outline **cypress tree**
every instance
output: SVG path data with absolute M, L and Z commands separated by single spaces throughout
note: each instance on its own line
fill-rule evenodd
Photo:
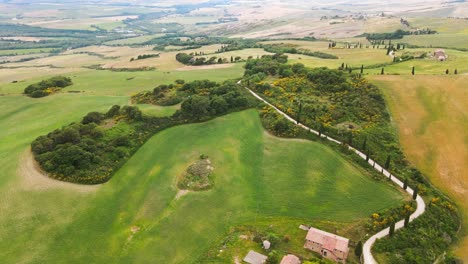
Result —
M 363 245 L 361 241 L 359 241 L 356 246 L 355 251 L 354 251 L 356 256 L 359 257 L 361 257 L 363 249 Z
M 409 222 L 410 218 L 410 214 L 408 214 L 405 218 L 404 223 L 404 227 L 408 227 Z
M 447 68 L 445 72 L 448 76 L 449 73 L 449 70 Z
M 345 65 L 346 64 L 342 63 L 341 68 L 344 69 Z
M 406 190 L 408 186 L 408 178 L 405 178 L 403 186 L 403 189 Z
M 412 69 L 412 73 L 411 71 L 412 75 L 415 75 L 415 67 L 413 65 Z
M 384 75 L 384 68 L 382 68 L 381 71 L 381 75 Z
M 362 64 L 361 67 L 360 73 L 363 74 L 364 66 Z
M 454 72 L 455 75 L 459 74 L 458 73 L 457 69 L 455 69 Z
M 390 165 L 390 158 L 391 160 L 390 155 L 388 155 L 384 166 L 386 170 L 388 170 Z
M 413 194 L 413 198 L 412 196 L 413 200 L 416 200 L 418 193 L 418 187 L 417 185 L 414 189 Z
M 302 111 L 302 102 L 299 102 L 299 108 L 297 118 L 296 122 L 297 120 L 297 123 L 300 123 L 300 119 Z
M 389 236 L 393 236 L 393 235 L 395 231 L 395 222 L 392 222 L 389 229 Z

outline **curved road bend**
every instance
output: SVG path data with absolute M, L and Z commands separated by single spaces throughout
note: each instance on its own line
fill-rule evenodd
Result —
M 371 249 L 376 240 L 384 237 L 389 234 L 389 226 L 371 237 L 364 243 L 363 248 L 363 256 L 364 264 L 376 264 L 377 262 L 372 255 Z M 319 135 L 319 132 L 308 127 L 300 123 L 298 123 L 292 118 L 248 88 L 245 87 L 253 96 L 260 100 L 274 109 L 288 120 L 292 122 L 298 126 L 314 134 Z M 394 183 L 403 188 L 403 182 L 401 181 L 380 165 L 373 160 L 369 159 L 368 163 L 376 170 L 381 173 L 390 178 Z M 414 213 L 410 217 L 410 222 L 417 218 L 425 212 L 425 204 L 423 200 L 419 194 L 416 199 L 417 207 Z M 353 147 L 348 148 L 353 151 L 362 158 L 366 160 L 366 155 Z M 324 134 L 320 136 L 338 144 L 342 144 L 343 143 Z M 404 225 L 404 219 L 395 224 L 395 230 L 401 229 Z M 409 187 L 405 190 L 411 195 L 413 195 L 413 190 Z M 237 84 L 241 84 L 240 80 Z

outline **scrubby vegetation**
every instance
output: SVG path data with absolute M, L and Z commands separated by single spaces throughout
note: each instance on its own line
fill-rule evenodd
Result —
M 212 173 L 214 169 L 210 160 L 207 156 L 202 154 L 199 160 L 190 165 L 185 172 L 179 179 L 177 184 L 180 189 L 197 191 L 206 190 L 213 186 L 213 182 Z
M 61 90 L 63 88 L 69 86 L 73 84 L 71 78 L 67 77 L 60 76 L 56 76 L 49 79 L 44 80 L 40 82 L 36 83 L 30 85 L 25 88 L 24 93 L 28 96 L 33 98 L 37 98 L 44 97 Z
M 184 99 L 180 110 L 170 117 L 162 117 L 144 116 L 137 107 L 127 106 L 121 107 L 113 106 L 107 113 L 91 112 L 86 115 L 80 123 L 73 123 L 36 139 L 31 146 L 36 159 L 42 169 L 52 177 L 60 180 L 85 184 L 96 184 L 108 181 L 116 170 L 151 136 L 164 129 L 175 125 L 193 122 L 205 121 L 214 117 L 253 106 L 254 102 L 247 98 L 245 92 L 232 82 L 219 83 L 207 81 L 197 81 L 189 83 L 178 81 L 179 85 L 170 89 L 177 89 Z
M 106 113 L 89 112 L 80 123 L 73 123 L 36 139 L 31 145 L 32 151 L 41 168 L 53 178 L 65 181 L 87 184 L 95 184 L 107 181 L 113 172 L 122 165 L 124 160 L 132 155 L 135 151 L 146 139 L 151 131 L 144 126 L 142 113 L 136 107 L 126 106 L 122 107 L 115 105 Z M 152 123 L 157 123 L 161 128 L 172 124 L 170 120 L 163 118 L 153 118 Z
M 377 241 L 373 248 L 375 252 L 383 254 L 387 259 L 389 263 L 434 263 L 439 257 L 450 245 L 456 236 L 458 231 L 459 221 L 455 207 L 449 202 L 443 199 L 437 198 L 433 198 L 430 202 L 424 215 L 409 223 L 408 227 L 394 233 L 394 235 Z M 444 263 L 457 263 L 448 261 Z
M 151 58 L 155 58 L 160 57 L 160 54 L 142 54 L 144 55 L 139 55 L 135 58 L 131 58 L 130 61 L 139 60 L 141 60 Z
M 176 60 L 181 63 L 187 65 L 191 65 L 195 66 L 206 65 L 219 64 L 227 63 L 229 62 L 225 59 L 216 57 L 217 56 L 212 56 L 208 59 L 204 57 L 197 57 L 196 58 L 197 54 L 191 53 L 190 54 L 184 53 L 180 53 L 176 54 Z
M 339 58 L 335 55 L 326 53 L 318 51 L 314 51 L 314 52 L 307 49 L 305 49 L 297 48 L 297 45 L 287 44 L 275 44 L 271 45 L 262 45 L 263 49 L 268 52 L 275 53 L 285 53 L 296 54 L 300 54 L 308 56 L 316 57 L 324 59 L 337 59 Z
M 441 244 L 431 237 L 444 236 L 447 241 L 455 239 L 459 224 L 458 212 L 448 199 L 443 197 L 417 169 L 411 167 L 404 156 L 388 114 L 383 96 L 379 89 L 368 82 L 358 74 L 349 74 L 345 71 L 323 68 L 309 69 L 300 64 L 286 65 L 284 56 L 276 54 L 247 62 L 244 83 L 256 92 L 297 121 L 344 142 L 345 146 L 337 149 L 364 166 L 369 166 L 366 162 L 348 151 L 347 144 L 365 152 L 368 158 L 372 158 L 400 177 L 427 199 L 440 199 L 441 204 L 445 205 L 444 210 L 440 209 L 435 215 L 429 212 L 418 218 L 414 225 L 418 225 L 418 232 L 427 233 L 429 237 L 422 235 L 417 236 L 419 243 L 426 244 L 434 252 L 429 256 L 419 257 L 410 250 L 404 257 L 404 263 L 423 263 L 432 262 L 448 248 L 449 242 Z M 261 111 L 262 122 L 269 131 L 278 136 L 315 138 L 274 112 L 270 107 L 264 107 Z M 372 215 L 367 228 L 372 232 L 392 225 L 396 219 L 400 220 L 414 210 L 413 205 L 407 204 L 403 207 Z M 398 240 L 387 238 L 382 240 L 381 252 L 386 251 L 394 263 L 401 263 L 401 251 L 407 243 L 415 244 L 410 229 L 404 229 Z M 430 223 L 441 220 L 447 220 L 444 224 L 434 225 Z

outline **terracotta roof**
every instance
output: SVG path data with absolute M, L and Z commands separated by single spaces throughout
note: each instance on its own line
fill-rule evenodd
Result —
M 242 260 L 245 262 L 252 264 L 262 264 L 266 262 L 267 258 L 267 256 L 265 256 L 252 250 L 250 250 L 246 257 Z
M 343 237 L 330 233 L 314 228 L 311 227 L 306 237 L 307 240 L 318 243 L 318 244 L 322 245 L 322 248 L 324 248 L 330 251 L 339 250 L 343 252 L 348 252 L 348 248 L 349 240 Z
M 283 257 L 282 262 L 281 260 L 280 264 L 301 264 L 300 260 L 297 256 L 289 254 L 289 255 Z

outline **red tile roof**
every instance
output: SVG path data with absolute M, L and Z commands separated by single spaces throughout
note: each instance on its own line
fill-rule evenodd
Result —
M 314 228 L 311 227 L 308 232 L 306 239 L 310 241 L 315 242 L 323 246 L 321 247 L 330 251 L 339 250 L 343 252 L 348 252 L 348 248 L 349 240 L 343 237 L 330 233 Z
M 282 262 L 281 260 L 280 264 L 301 264 L 300 260 L 297 256 L 289 254 L 289 255 L 283 257 Z

